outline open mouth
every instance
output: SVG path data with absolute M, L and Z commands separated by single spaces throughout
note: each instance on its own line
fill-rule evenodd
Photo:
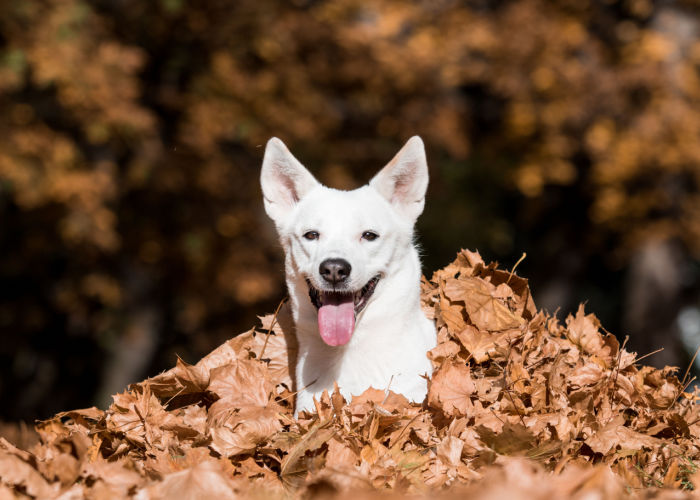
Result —
M 312 303 L 318 310 L 318 324 L 321 337 L 328 345 L 335 346 L 346 344 L 350 339 L 354 330 L 356 317 L 365 308 L 381 277 L 377 275 L 367 282 L 365 286 L 355 292 L 347 291 L 326 291 L 315 288 L 308 279 L 306 280 L 309 288 L 309 296 Z
M 343 299 L 352 296 L 354 307 L 355 317 L 364 309 L 373 293 L 380 278 L 379 274 L 370 280 L 363 288 L 355 292 L 343 291 L 321 291 L 314 287 L 308 279 L 305 279 L 309 288 L 309 296 L 313 305 L 319 310 L 325 303 L 339 302 Z

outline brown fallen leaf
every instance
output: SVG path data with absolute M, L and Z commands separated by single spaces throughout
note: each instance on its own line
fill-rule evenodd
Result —
M 212 439 L 211 448 L 224 457 L 232 457 L 236 455 L 252 452 L 257 446 L 270 438 L 282 429 L 276 409 L 250 406 L 246 406 L 233 413 L 225 420 L 210 428 L 209 433 Z
M 460 304 L 452 304 L 446 297 L 441 297 L 439 303 L 438 325 L 442 324 L 446 325 L 447 329 L 453 334 L 464 329 L 467 325 L 464 315 L 463 308 Z
M 282 462 L 280 473 L 285 484 L 295 485 L 307 470 L 307 468 L 302 459 L 306 452 L 317 450 L 329 440 L 337 431 L 330 426 L 330 421 L 322 422 L 317 421 L 302 437 L 296 445 L 292 447 Z
M 452 466 L 457 466 L 461 464 L 461 457 L 464 446 L 464 441 L 454 436 L 447 436 L 436 446 L 436 455 L 444 464 Z
M 601 355 L 610 353 L 603 353 L 604 342 L 602 337 L 599 332 L 600 324 L 599 320 L 592 314 L 585 315 L 583 304 L 580 304 L 575 316 L 569 315 L 566 320 L 567 330 L 567 338 L 579 346 L 588 354 L 594 354 Z
M 489 428 L 483 426 L 479 426 L 475 429 L 483 442 L 499 454 L 508 455 L 523 455 L 531 449 L 536 441 L 536 438 L 527 428 L 520 424 L 513 424 L 506 422 L 499 433 L 495 433 Z
M 600 429 L 592 436 L 584 441 L 594 452 L 607 455 L 614 449 L 618 447 L 624 450 L 639 450 L 645 447 L 652 448 L 659 445 L 661 441 L 656 438 L 637 432 L 629 428 L 624 426 L 624 420 L 620 417 L 610 422 Z
M 440 409 L 450 416 L 459 415 L 469 415 L 474 407 L 471 398 L 474 394 L 476 390 L 475 384 L 471 379 L 471 374 L 470 369 L 466 364 L 455 361 L 443 365 L 433 376 L 429 384 L 428 399 L 428 403 L 431 407 Z
M 431 361 L 435 364 L 440 365 L 447 359 L 452 357 L 459 353 L 460 349 L 459 345 L 453 341 L 450 340 L 439 344 L 434 348 L 428 352 L 428 356 Z
M 567 381 L 570 385 L 578 387 L 588 386 L 596 384 L 600 382 L 604 375 L 603 369 L 596 363 L 592 362 L 588 362 L 572 371 L 567 377 Z
M 104 483 L 98 487 L 106 493 L 113 497 L 126 496 L 137 487 L 143 486 L 146 482 L 144 478 L 136 471 L 132 460 L 128 459 L 122 459 L 112 462 L 100 459 L 95 462 L 83 464 L 81 473 L 81 477 L 91 482 L 99 482 Z
M 268 404 L 274 385 L 270 379 L 269 374 L 264 363 L 258 361 L 250 360 L 248 361 L 238 361 L 213 369 L 211 373 L 211 381 L 207 389 L 215 394 L 228 405 L 233 407 L 254 406 L 264 407 Z
M 191 468 L 172 473 L 164 477 L 162 481 L 153 484 L 142 490 L 139 495 L 139 499 L 150 500 L 163 500 L 176 498 L 185 499 L 197 499 L 214 498 L 222 500 L 233 500 L 239 498 L 236 493 L 235 484 L 223 472 L 218 464 L 214 460 L 209 460 L 201 463 Z
M 328 441 L 328 451 L 326 455 L 326 467 L 340 467 L 349 465 L 354 466 L 359 462 L 360 457 L 357 451 L 353 449 L 339 437 L 336 436 Z
M 482 331 L 470 325 L 456 334 L 460 342 L 471 355 L 477 363 L 482 363 L 486 361 L 491 357 L 497 355 L 499 348 L 504 349 L 509 345 L 511 340 L 517 338 L 520 333 L 518 330 L 507 330 L 493 333 Z
M 493 295 L 496 291 L 493 286 L 481 279 L 470 277 L 446 280 L 444 288 L 445 295 L 453 302 L 462 301 L 465 305 L 465 309 L 472 324 L 480 330 L 491 331 L 499 331 L 518 328 L 524 320 L 514 315 L 503 302 Z
M 0 451 L 0 482 L 12 487 L 21 488 L 34 497 L 45 498 L 50 498 L 56 495 L 60 488 L 59 484 L 49 484 L 39 472 L 30 464 L 26 462 L 16 455 L 4 451 Z

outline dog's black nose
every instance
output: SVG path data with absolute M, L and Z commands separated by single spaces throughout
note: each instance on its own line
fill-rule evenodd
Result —
M 319 272 L 325 281 L 334 285 L 341 283 L 349 277 L 351 270 L 351 266 L 349 262 L 343 259 L 337 258 L 331 258 L 323 261 L 320 265 Z

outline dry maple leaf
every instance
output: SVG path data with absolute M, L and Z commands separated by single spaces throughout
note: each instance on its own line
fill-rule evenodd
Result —
M 508 455 L 523 455 L 527 452 L 532 449 L 536 439 L 529 429 L 520 424 L 512 424 L 506 421 L 499 433 L 495 433 L 490 429 L 483 426 L 478 426 L 476 430 L 482 441 L 499 454 Z
M 5 451 L 0 451 L 0 482 L 12 487 L 21 487 L 28 493 L 34 497 L 45 498 L 49 498 L 54 497 L 61 487 L 57 484 L 50 484 L 31 464 L 24 461 L 20 457 Z
M 330 426 L 330 421 L 322 422 L 317 421 L 301 438 L 290 450 L 282 462 L 280 473 L 284 482 L 290 485 L 295 485 L 302 479 L 304 474 L 308 471 L 307 466 L 303 458 L 307 452 L 317 450 L 333 437 L 337 431 Z
M 599 331 L 600 323 L 598 319 L 592 314 L 585 315 L 583 304 L 580 304 L 575 316 L 569 315 L 566 320 L 567 330 L 566 336 L 573 342 L 578 345 L 588 354 L 594 354 L 603 355 L 602 351 L 604 343 Z
M 238 498 L 233 481 L 222 470 L 217 461 L 209 460 L 201 463 L 191 468 L 169 474 L 160 481 L 142 490 L 135 496 L 135 500 L 161 500 L 177 498 L 186 499 L 196 499 L 215 498 L 221 500 L 233 500 Z
M 567 381 L 570 385 L 580 387 L 593 385 L 599 383 L 603 377 L 604 371 L 597 363 L 589 362 L 575 369 L 567 376 Z
M 268 406 L 275 384 L 271 381 L 265 363 L 253 360 L 240 360 L 211 370 L 211 381 L 207 389 L 220 398 L 209 408 L 209 423 L 216 424 L 226 420 L 231 413 L 238 409 L 251 406 L 261 408 Z
M 163 426 L 167 424 L 174 424 L 177 420 L 175 416 L 166 411 L 158 399 L 150 390 L 150 385 L 146 383 L 135 391 L 130 391 L 113 396 L 114 402 L 106 416 L 106 425 L 108 429 L 125 434 L 127 438 L 142 445 L 151 445 L 161 441 L 163 434 Z
M 431 407 L 440 409 L 450 416 L 457 415 L 469 415 L 473 407 L 471 399 L 477 389 L 471 378 L 471 372 L 469 367 L 463 363 L 455 361 L 443 365 L 433 376 L 430 382 L 428 394 L 428 402 Z
M 224 421 L 208 429 L 212 439 L 211 446 L 216 452 L 225 457 L 230 457 L 240 454 L 251 452 L 260 444 L 267 440 L 282 429 L 276 409 L 251 406 L 246 406 L 233 413 Z
M 505 348 L 510 344 L 511 340 L 517 338 L 520 333 L 518 330 L 509 330 L 493 333 L 481 331 L 471 325 L 455 334 L 459 341 L 472 356 L 477 363 L 482 363 L 486 361 L 491 357 L 496 356 L 499 348 Z
M 385 415 L 395 412 L 399 412 L 409 407 L 410 403 L 406 397 L 389 390 L 384 391 L 370 387 L 361 394 L 353 397 L 349 405 L 350 412 L 355 415 L 362 415 L 367 413 L 372 410 L 376 410 Z
M 444 464 L 452 466 L 457 466 L 461 464 L 461 458 L 464 445 L 464 441 L 454 436 L 447 436 L 436 446 L 436 452 L 437 456 Z
M 328 441 L 328 451 L 326 455 L 326 467 L 340 467 L 348 465 L 352 466 L 356 465 L 360 458 L 358 450 L 353 449 L 353 447 L 344 441 L 339 436 L 335 436 Z
M 100 481 L 104 484 L 99 487 L 105 492 L 109 492 L 113 497 L 122 496 L 127 496 L 128 492 L 146 483 L 145 479 L 134 469 L 134 465 L 132 461 L 128 459 L 122 459 L 112 462 L 101 459 L 97 461 L 84 464 L 81 472 L 82 477 L 96 482 Z
M 482 279 L 471 277 L 464 277 L 459 279 L 449 279 L 445 281 L 444 290 L 445 295 L 453 302 L 464 302 L 466 311 L 472 324 L 481 330 L 490 331 L 499 331 L 517 328 L 523 323 L 522 318 L 516 317 L 500 299 L 494 296 L 495 287 Z
M 447 329 L 453 334 L 464 329 L 468 325 L 465 320 L 463 307 L 457 304 L 453 304 L 446 297 L 440 297 L 438 315 L 438 327 L 442 324 L 446 325 Z
M 460 352 L 460 346 L 453 341 L 449 340 L 448 341 L 440 343 L 434 348 L 427 353 L 428 357 L 433 363 L 433 364 L 438 366 L 442 364 L 446 359 L 453 357 Z
M 608 455 L 614 448 L 619 447 L 625 450 L 639 450 L 644 447 L 651 448 L 659 445 L 660 441 L 656 438 L 637 432 L 625 426 L 623 418 L 619 417 L 608 423 L 585 441 L 588 446 L 595 452 L 604 455 Z

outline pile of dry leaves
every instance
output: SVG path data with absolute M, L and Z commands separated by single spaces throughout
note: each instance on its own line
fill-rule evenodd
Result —
M 289 371 L 295 352 L 287 308 L 262 319 L 262 326 L 229 340 L 194 366 L 179 360 L 173 369 L 130 387 L 105 411 L 94 408 L 65 412 L 36 426 L 42 442 L 26 452 L 0 438 L 0 497 L 65 498 L 163 498 L 306 497 L 400 495 L 468 495 L 472 498 L 652 498 L 685 498 L 700 482 L 696 469 L 700 453 L 700 409 L 670 368 L 660 370 L 635 364 L 636 356 L 621 348 L 615 337 L 602 331 L 598 320 L 581 308 L 563 324 L 535 308 L 526 280 L 483 262 L 478 254 L 463 250 L 454 262 L 422 284 L 425 313 L 436 320 L 439 345 L 428 354 L 435 366 L 427 399 L 421 407 L 383 388 L 371 389 L 347 403 L 338 392 L 322 396 L 315 413 L 292 418 L 293 386 Z

